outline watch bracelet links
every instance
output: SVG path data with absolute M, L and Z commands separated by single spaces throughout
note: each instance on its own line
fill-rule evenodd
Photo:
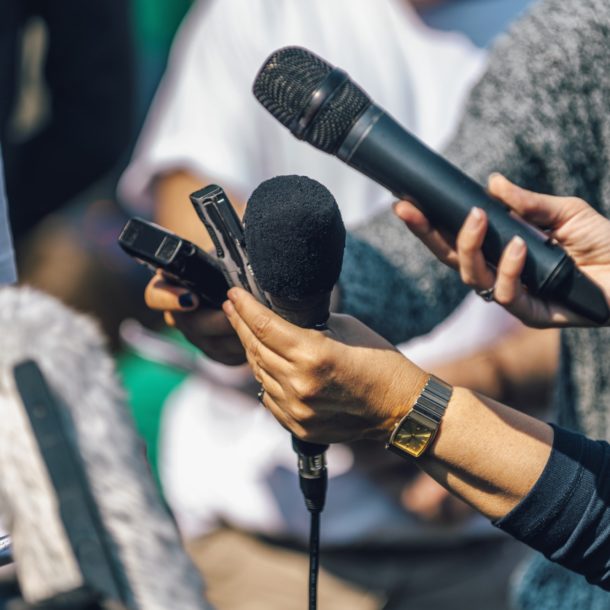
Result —
M 435 437 L 448 404 L 453 392 L 453 386 L 446 383 L 434 375 L 430 374 L 425 385 L 412 408 L 395 424 L 391 436 L 386 444 L 386 448 L 402 455 L 405 455 L 403 451 L 392 444 L 402 425 L 408 418 L 413 421 L 434 431 L 433 432 L 424 451 L 428 449 Z

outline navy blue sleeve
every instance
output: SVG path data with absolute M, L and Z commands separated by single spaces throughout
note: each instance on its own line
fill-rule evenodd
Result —
M 606 590 L 610 590 L 610 445 L 604 441 L 593 441 L 581 435 L 554 426 L 553 450 L 543 473 L 528 495 L 506 516 L 495 522 L 496 526 L 543 554 L 549 559 L 575 572 L 583 574 L 590 583 L 595 584 Z

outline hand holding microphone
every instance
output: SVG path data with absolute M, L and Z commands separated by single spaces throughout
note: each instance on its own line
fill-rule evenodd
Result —
M 434 227 L 416 207 L 407 202 L 398 202 L 394 211 L 441 261 L 459 271 L 464 282 L 481 293 L 491 293 L 492 298 L 529 326 L 538 327 L 592 326 L 591 320 L 555 303 L 537 297 L 526 290 L 519 281 L 526 259 L 526 245 L 517 238 L 510 242 L 503 254 L 495 272 L 487 266 L 481 249 L 487 229 L 488 220 L 483 210 L 475 209 L 468 216 L 454 243 Z M 575 197 L 556 197 L 530 192 L 513 184 L 503 176 L 497 174 L 490 177 L 489 192 L 505 203 L 517 214 L 533 224 L 546 227 L 550 234 L 566 251 L 578 267 L 596 282 L 610 302 L 610 221 L 601 215 L 585 202 Z
M 333 196 L 322 184 L 303 176 L 277 176 L 264 182 L 255 189 L 248 201 L 244 218 L 245 243 L 254 275 L 276 313 L 301 328 L 324 330 L 328 319 L 332 290 L 338 279 L 341 270 L 346 233 L 337 204 Z M 321 511 L 325 501 L 327 476 L 324 454 L 327 448 L 325 444 L 311 444 L 293 435 L 293 447 L 298 456 L 298 463 L 300 484 L 308 508 L 312 513 Z
M 346 234 L 337 204 L 332 195 L 323 185 L 307 177 L 293 175 L 273 177 L 257 187 L 248 201 L 244 218 L 244 240 L 249 264 L 258 284 L 276 313 L 300 327 L 322 330 L 328 318 L 332 291 L 341 271 Z M 244 361 L 243 348 L 234 346 L 238 340 L 226 320 L 217 319 L 218 313 L 203 310 L 174 317 L 187 337 L 208 354 L 234 354 L 236 362 Z M 293 446 L 299 457 L 299 470 L 301 484 L 309 510 L 320 511 L 324 505 L 326 473 L 323 455 L 327 446 L 307 444 L 294 437 Z M 162 277 L 157 277 L 147 288 L 147 302 L 156 308 L 176 310 L 182 305 L 181 297 L 189 292 L 183 288 L 165 283 Z M 197 337 L 196 326 L 204 331 Z
M 331 293 L 340 273 L 346 234 L 337 204 L 330 192 L 321 184 L 306 177 L 292 175 L 275 177 L 262 183 L 252 194 L 246 207 L 243 230 L 237 229 L 238 243 L 232 243 L 239 251 L 241 273 L 253 278 L 259 300 L 271 305 L 272 309 L 285 319 L 304 329 L 324 330 L 329 316 Z M 293 435 L 292 444 L 298 458 L 299 484 L 311 517 L 309 587 L 309 608 L 315 609 L 317 605 L 317 580 L 319 561 L 320 514 L 325 504 L 327 481 L 325 453 L 328 446 L 322 443 L 312 443 Z M 275 381 L 272 388 L 267 387 L 268 378 L 262 376 L 248 343 L 243 343 L 255 376 L 261 384 L 260 400 L 267 406 L 271 396 L 282 390 Z M 191 195 L 191 201 L 198 206 L 207 229 L 216 216 L 206 214 L 206 194 L 219 188 L 211 186 Z M 167 302 L 181 303 L 175 291 L 165 295 Z M 232 246 L 229 240 L 218 244 L 221 253 Z M 205 336 L 200 346 L 207 352 Z M 229 305 L 225 304 L 225 312 L 231 316 Z M 269 312 L 268 306 L 258 305 L 265 312 Z M 217 218 L 216 226 L 222 228 L 221 220 Z M 156 298 L 154 289 L 147 296 Z M 316 354 L 302 354 L 313 359 Z M 249 281 L 239 285 L 252 285 Z M 293 388 L 288 384 L 286 392 Z
M 332 314 L 328 322 L 328 329 L 324 334 L 296 327 L 261 305 L 244 290 L 233 289 L 229 292 L 230 302 L 224 305 L 225 312 L 246 347 L 252 367 L 263 380 L 267 391 L 265 404 L 283 426 L 302 439 L 316 443 L 350 442 L 364 439 L 385 441 L 401 410 L 416 396 L 426 380 L 426 374 L 409 361 L 388 342 L 353 317 L 340 314 Z
M 414 137 L 371 100 L 364 91 L 351 81 L 346 73 L 303 48 L 287 47 L 274 52 L 261 68 L 253 86 L 254 94 L 264 107 L 297 137 L 326 152 L 334 155 L 387 188 L 399 198 L 411 201 L 425 214 L 432 224 L 453 236 L 457 235 L 472 207 L 482 208 L 489 219 L 488 228 L 482 247 L 486 262 L 497 266 L 505 246 L 517 235 L 526 242 L 527 254 L 520 278 L 531 293 L 563 306 L 597 324 L 605 323 L 610 316 L 607 300 L 599 287 L 578 269 L 571 258 L 548 238 L 512 216 L 506 206 L 492 197 L 477 183 Z

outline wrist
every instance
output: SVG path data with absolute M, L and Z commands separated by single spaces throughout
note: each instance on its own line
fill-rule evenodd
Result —
M 386 444 L 387 449 L 403 457 L 420 458 L 425 452 L 429 450 L 435 439 L 446 409 L 452 396 L 453 387 L 433 375 L 428 375 L 426 382 L 421 391 L 406 414 L 395 423 L 393 430 Z
M 397 425 L 410 411 L 429 380 L 430 374 L 403 358 L 405 366 L 401 366 L 393 376 L 388 388 L 384 395 L 384 404 L 383 411 L 385 415 L 382 419 L 371 437 L 372 440 L 378 440 L 387 443 Z

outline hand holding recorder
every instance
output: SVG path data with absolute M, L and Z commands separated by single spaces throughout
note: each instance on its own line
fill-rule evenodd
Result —
M 249 266 L 241 223 L 224 190 L 214 184 L 191 194 L 191 201 L 215 247 L 215 256 L 206 253 L 193 244 L 152 223 L 139 219 L 130 219 L 119 237 L 119 244 L 127 253 L 157 273 L 148 285 L 145 294 L 146 304 L 153 309 L 164 311 L 167 323 L 178 328 L 186 338 L 214 360 L 229 365 L 245 363 L 245 356 L 242 346 L 220 309 L 229 288 L 233 286 L 243 287 L 265 303 L 264 297 Z

